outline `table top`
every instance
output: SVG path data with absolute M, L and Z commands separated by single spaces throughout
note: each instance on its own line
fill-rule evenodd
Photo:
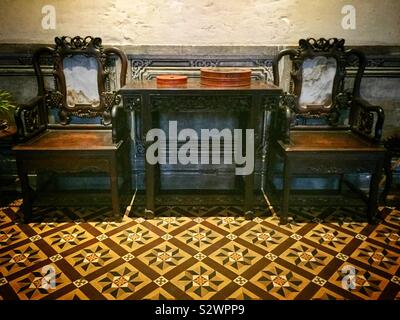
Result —
M 128 83 L 123 87 L 120 90 L 121 93 L 126 93 L 132 91 L 162 91 L 167 93 L 170 92 L 176 92 L 178 91 L 183 93 L 185 92 L 214 91 L 245 92 L 249 92 L 260 91 L 264 92 L 279 93 L 283 90 L 271 83 L 266 82 L 261 80 L 252 80 L 250 86 L 236 87 L 221 87 L 205 86 L 200 83 L 200 79 L 196 78 L 197 79 L 192 78 L 187 80 L 187 84 L 178 86 L 173 86 L 157 85 L 156 79 L 146 80 L 138 80 L 132 81 Z

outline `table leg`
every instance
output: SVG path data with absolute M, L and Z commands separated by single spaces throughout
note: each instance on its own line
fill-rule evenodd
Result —
M 147 151 L 149 143 L 146 141 L 143 141 L 145 146 L 145 177 L 146 199 L 146 206 L 144 216 L 146 219 L 150 219 L 154 217 L 155 201 L 154 202 L 155 190 L 155 165 L 151 165 L 147 160 Z M 147 132 L 153 127 L 152 115 L 150 99 L 149 95 L 144 95 L 144 102 L 142 111 L 143 117 L 143 125 L 142 127 L 144 131 L 144 140 L 146 139 Z
M 250 174 L 245 176 L 245 219 L 254 219 L 254 174 L 255 164 L 253 164 L 253 170 Z M 255 162 L 256 155 L 256 151 L 258 142 L 256 137 L 258 136 L 255 131 L 257 130 L 255 123 L 256 123 L 255 119 L 258 114 L 259 116 L 259 109 L 261 105 L 261 97 L 258 95 L 253 95 L 252 100 L 251 108 L 248 113 L 247 118 L 246 129 L 253 129 L 254 133 L 253 150 L 250 151 L 253 153 L 253 161 Z M 246 143 L 247 137 L 246 134 L 243 140 L 244 148 L 243 150 L 247 150 Z
M 125 144 L 125 151 L 120 155 L 123 157 L 122 161 L 123 165 L 123 169 L 124 171 L 122 175 L 124 178 L 124 184 L 126 185 L 127 193 L 130 194 L 132 190 L 132 175 L 131 156 L 131 152 L 130 141 L 126 141 Z
M 21 188 L 23 200 L 22 209 L 24 222 L 29 222 L 32 216 L 32 200 L 31 189 L 29 183 L 28 176 L 28 172 L 23 162 L 17 158 L 17 168 L 19 177 L 21 184 Z
M 254 180 L 254 175 L 253 173 L 248 175 L 245 178 L 245 218 L 249 220 L 253 219 L 254 217 L 254 213 L 253 209 L 254 203 L 254 196 L 253 192 Z
M 382 173 L 383 160 L 379 160 L 377 163 L 375 170 L 372 174 L 371 177 L 369 195 L 367 212 L 368 222 L 371 223 L 375 223 L 376 219 L 376 215 L 378 207 L 378 199 L 379 183 Z
M 387 196 L 389 193 L 392 183 L 392 178 L 393 180 L 392 173 L 391 162 L 392 158 L 392 154 L 388 151 L 385 156 L 385 161 L 384 165 L 385 177 L 386 177 L 385 186 L 381 196 L 381 199 L 383 203 L 386 203 L 386 200 Z
M 110 162 L 110 184 L 111 190 L 112 204 L 113 214 L 115 218 L 119 219 L 120 217 L 120 202 L 119 195 L 118 176 L 117 163 L 116 159 L 116 155 L 114 154 L 111 159 Z
M 291 163 L 287 155 L 285 155 L 284 158 L 283 180 L 283 192 L 282 199 L 281 212 L 280 223 L 282 224 L 286 224 L 287 222 L 288 213 L 289 205 L 289 201 L 291 182 Z

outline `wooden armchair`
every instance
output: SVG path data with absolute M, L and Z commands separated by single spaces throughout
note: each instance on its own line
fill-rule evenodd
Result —
M 107 172 L 110 178 L 112 206 L 114 215 L 118 217 L 120 209 L 118 177 L 124 174 L 125 185 L 130 189 L 129 134 L 122 106 L 119 106 L 119 98 L 115 91 L 110 90 L 109 56 L 115 55 L 120 59 L 119 81 L 121 87 L 126 83 L 127 59 L 123 52 L 115 48 L 103 48 L 101 39 L 88 36 L 84 38 L 78 37 L 55 37 L 55 47 L 46 47 L 38 49 L 33 56 L 33 62 L 38 84 L 38 95 L 33 100 L 17 109 L 15 115 L 20 143 L 13 148 L 15 152 L 18 172 L 23 194 L 23 211 L 25 220 L 31 216 L 32 210 L 33 190 L 28 183 L 28 173 L 46 171 L 67 173 L 94 172 Z M 49 56 L 53 59 L 54 90 L 46 90 L 40 64 L 44 56 Z M 59 121 L 49 124 L 49 111 L 52 107 L 58 110 Z M 98 118 L 98 124 L 73 124 L 73 119 L 85 122 L 85 118 Z
M 293 176 L 335 175 L 339 176 L 339 189 L 343 180 L 353 191 L 360 190 L 348 181 L 343 179 L 344 174 L 355 173 L 370 173 L 371 177 L 368 197 L 359 192 L 367 203 L 368 220 L 372 221 L 377 211 L 378 185 L 382 170 L 385 150 L 380 144 L 384 115 L 382 107 L 371 105 L 360 97 L 360 84 L 366 64 L 366 59 L 362 52 L 353 49 L 345 50 L 343 39 L 300 39 L 298 49 L 287 49 L 280 52 L 273 61 L 274 83 L 279 86 L 279 61 L 284 57 L 288 57 L 292 65 L 290 76 L 290 92 L 283 96 L 280 108 L 277 112 L 273 126 L 275 144 L 272 157 L 275 161 L 278 156 L 283 162 L 283 190 L 281 212 L 281 223 L 287 223 L 291 184 Z M 344 91 L 346 68 L 350 63 L 356 71 L 352 93 Z

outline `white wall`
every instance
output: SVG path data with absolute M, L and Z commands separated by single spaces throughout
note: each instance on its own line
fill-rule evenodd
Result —
M 0 0 L 0 43 L 52 43 L 54 36 L 67 35 L 92 35 L 102 37 L 105 44 L 114 45 L 280 45 L 295 45 L 301 37 L 344 37 L 348 45 L 400 45 L 400 1 L 396 0 L 268 0 L 94 0 L 87 1 L 78 0 Z M 356 10 L 356 30 L 343 30 L 341 23 L 343 16 L 341 12 L 343 6 L 351 4 Z M 56 10 L 56 30 L 44 30 L 41 25 L 44 15 L 41 11 L 44 5 L 53 5 Z

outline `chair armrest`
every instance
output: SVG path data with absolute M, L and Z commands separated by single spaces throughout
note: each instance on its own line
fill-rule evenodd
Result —
M 126 116 L 125 111 L 122 105 L 114 105 L 111 112 L 112 124 L 112 138 L 114 143 L 116 143 L 122 140 L 126 140 L 126 138 L 129 134 L 129 132 L 127 124 L 127 120 Z
M 286 143 L 290 143 L 290 130 L 293 119 L 293 111 L 291 111 L 295 108 L 296 100 L 296 96 L 294 95 L 286 93 L 280 97 L 279 110 L 278 108 L 277 120 L 275 124 L 275 128 L 273 128 L 274 131 L 279 132 L 279 137 Z
M 352 100 L 352 107 L 350 119 L 351 129 L 366 137 L 376 143 L 380 142 L 382 135 L 383 126 L 384 120 L 384 110 L 380 106 L 372 105 L 364 99 L 357 97 Z
M 22 141 L 27 140 L 43 131 L 47 128 L 47 112 L 45 108 L 45 96 L 36 96 L 28 102 L 23 104 L 19 104 L 16 109 L 14 115 L 17 128 L 17 134 L 18 140 Z

